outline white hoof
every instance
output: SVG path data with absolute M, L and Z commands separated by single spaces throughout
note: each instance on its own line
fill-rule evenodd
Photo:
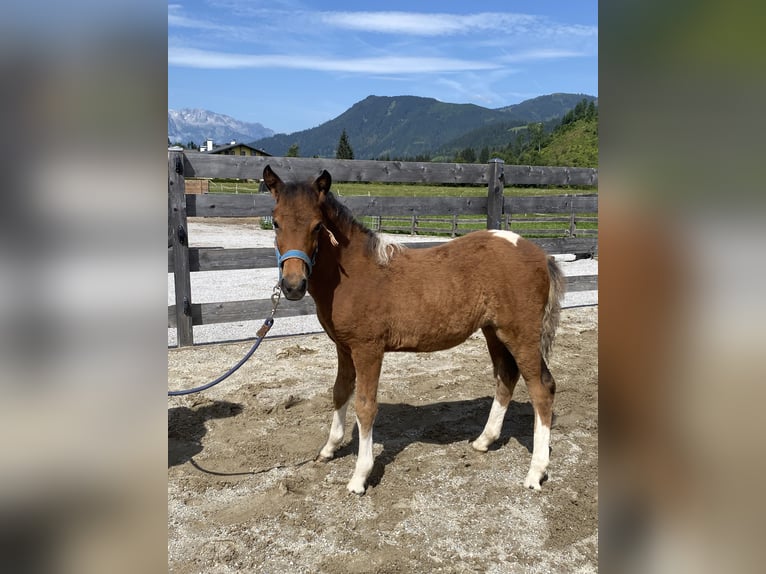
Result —
M 486 441 L 482 441 L 480 438 L 470 443 L 471 447 L 477 451 L 482 452 L 488 452 L 489 445 Z
M 530 471 L 525 479 L 524 483 L 524 487 L 530 489 L 538 491 L 542 490 L 541 489 L 541 484 L 547 477 L 547 473 L 542 473 Z
M 351 493 L 359 495 L 363 495 L 366 490 L 365 485 L 365 481 L 352 478 L 347 485 L 347 490 Z
M 328 449 L 325 445 L 320 451 L 316 459 L 322 462 L 327 462 L 334 458 L 334 449 Z

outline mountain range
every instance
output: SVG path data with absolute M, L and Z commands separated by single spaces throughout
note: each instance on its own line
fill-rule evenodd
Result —
M 455 151 L 468 147 L 478 150 L 483 147 L 505 147 L 520 128 L 532 122 L 542 122 L 548 130 L 552 129 L 560 118 L 582 100 L 597 101 L 597 97 L 581 94 L 557 93 L 538 97 L 517 104 L 496 109 L 492 109 L 470 104 L 456 104 L 441 102 L 436 99 L 412 96 L 370 96 L 359 102 L 337 117 L 316 127 L 290 134 L 277 134 L 259 124 L 246 124 L 220 114 L 198 110 L 169 111 L 168 123 L 170 141 L 202 143 L 209 136 L 217 143 L 227 143 L 232 140 L 247 142 L 276 156 L 286 156 L 291 146 L 297 145 L 301 157 L 334 157 L 341 133 L 345 130 L 356 159 L 400 158 L 420 156 L 428 156 L 434 159 L 454 155 Z M 235 131 L 229 127 L 235 125 L 256 127 L 268 133 L 252 137 L 241 137 L 245 131 L 241 126 Z M 186 134 L 179 138 L 171 135 L 171 111 L 175 114 L 172 120 L 177 134 Z M 216 124 L 217 118 L 224 118 L 228 123 Z
M 233 140 L 242 142 L 246 142 L 271 136 L 275 132 L 258 123 L 249 123 L 237 120 L 229 116 L 201 109 L 190 109 L 186 108 L 179 110 L 168 109 L 168 137 L 171 142 L 185 145 L 190 142 L 195 142 L 198 146 L 203 144 L 208 138 L 219 144 L 228 143 Z

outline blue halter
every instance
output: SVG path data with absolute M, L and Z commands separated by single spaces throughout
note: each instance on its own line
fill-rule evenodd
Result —
M 278 265 L 280 281 L 281 281 L 283 264 L 286 260 L 295 258 L 300 259 L 305 263 L 308 269 L 308 276 L 311 275 L 316 259 L 318 247 L 314 252 L 312 257 L 309 257 L 305 252 L 298 250 L 289 250 L 283 254 L 281 254 L 275 242 L 275 251 Z

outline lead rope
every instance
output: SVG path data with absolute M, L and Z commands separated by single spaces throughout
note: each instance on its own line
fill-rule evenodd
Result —
M 178 396 L 192 394 L 206 390 L 218 384 L 235 372 L 253 355 L 268 332 L 273 325 L 274 319 L 281 296 L 281 289 L 278 282 L 273 289 L 271 297 L 272 309 L 270 314 L 256 333 L 256 339 L 252 347 L 242 359 L 225 373 L 213 381 L 201 386 L 186 390 L 172 391 L 168 391 L 168 396 Z

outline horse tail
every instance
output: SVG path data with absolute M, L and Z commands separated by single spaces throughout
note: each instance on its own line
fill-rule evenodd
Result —
M 547 259 L 547 263 L 549 278 L 549 291 L 542 322 L 541 347 L 542 356 L 546 361 L 551 350 L 556 332 L 559 322 L 561 307 L 561 300 L 565 291 L 565 282 L 563 274 L 560 268 L 556 263 L 554 258 L 549 256 Z

